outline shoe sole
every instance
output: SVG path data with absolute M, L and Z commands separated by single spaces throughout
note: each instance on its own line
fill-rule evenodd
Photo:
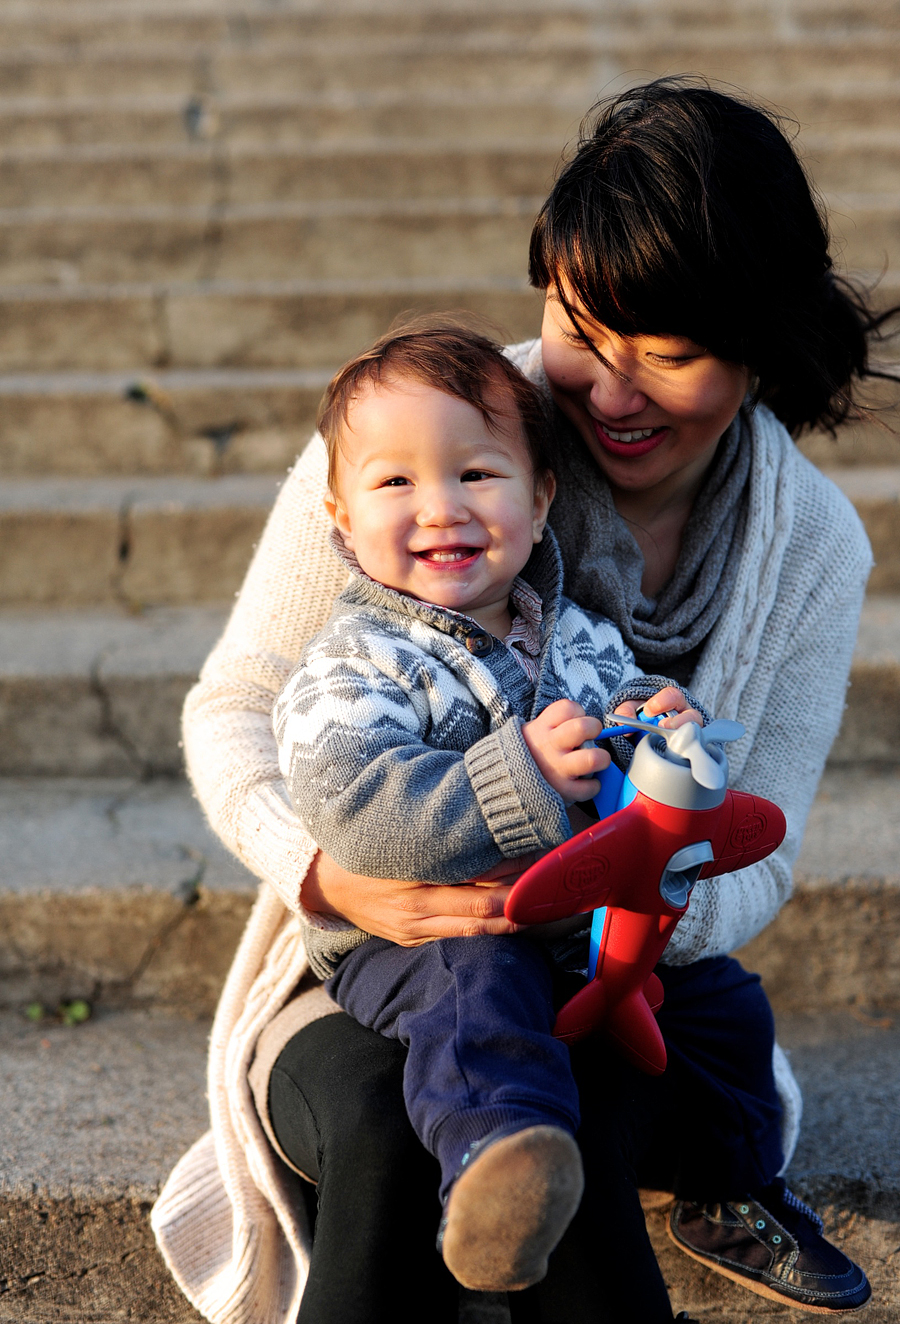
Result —
M 441 1250 L 447 1267 L 461 1285 L 475 1291 L 519 1291 L 545 1278 L 550 1253 L 554 1250 L 579 1206 L 584 1184 L 580 1153 L 574 1140 L 567 1132 L 552 1126 L 534 1126 L 497 1141 L 485 1149 L 454 1183 L 449 1200 Z
M 864 1302 L 857 1306 L 836 1308 L 812 1305 L 775 1291 L 767 1285 L 739 1274 L 716 1261 L 703 1256 L 688 1247 L 674 1235 L 668 1221 L 665 1229 L 669 1238 L 680 1251 L 699 1263 L 734 1282 L 752 1293 L 808 1313 L 817 1313 L 831 1315 L 844 1315 L 861 1311 L 871 1303 L 871 1294 Z

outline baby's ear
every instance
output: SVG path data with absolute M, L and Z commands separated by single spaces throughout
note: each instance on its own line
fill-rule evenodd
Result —
M 549 510 L 556 492 L 556 480 L 554 475 L 551 471 L 547 470 L 535 475 L 534 498 L 533 531 L 533 538 L 535 543 L 542 541 L 544 529 L 547 521 Z
M 352 550 L 352 536 L 347 512 L 340 499 L 329 489 L 324 496 L 324 505 L 329 518 L 341 534 L 346 547 Z

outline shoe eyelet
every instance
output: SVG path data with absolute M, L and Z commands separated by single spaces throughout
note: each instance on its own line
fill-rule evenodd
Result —
M 762 1230 L 766 1227 L 765 1221 L 760 1219 L 756 1221 L 755 1226 L 757 1230 Z
M 779 1234 L 774 1234 L 771 1240 L 775 1245 L 781 1244 L 782 1239 Z
M 744 1215 L 749 1214 L 749 1206 L 745 1204 L 739 1206 L 739 1212 Z

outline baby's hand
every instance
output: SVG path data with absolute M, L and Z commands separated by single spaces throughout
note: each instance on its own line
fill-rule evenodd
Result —
M 659 725 L 667 728 L 674 729 L 692 721 L 700 726 L 704 726 L 704 719 L 698 711 L 687 707 L 687 701 L 683 693 L 672 685 L 659 691 L 645 702 L 628 701 L 618 706 L 615 710 L 616 714 L 634 718 L 642 707 L 647 716 L 652 717 L 675 710 L 675 716 L 663 718 Z
M 573 700 L 561 699 L 548 706 L 539 716 L 522 727 L 523 737 L 543 777 L 561 796 L 567 805 L 593 798 L 599 793 L 599 783 L 593 775 L 609 766 L 610 756 L 606 751 L 590 744 L 603 730 L 602 722 L 586 715 L 583 708 Z

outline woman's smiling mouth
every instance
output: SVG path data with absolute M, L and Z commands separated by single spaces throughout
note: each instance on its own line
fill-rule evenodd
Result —
M 657 447 L 668 435 L 670 430 L 666 425 L 640 429 L 611 429 L 592 416 L 591 422 L 599 444 L 609 452 L 618 455 L 640 456 L 648 453 Z

